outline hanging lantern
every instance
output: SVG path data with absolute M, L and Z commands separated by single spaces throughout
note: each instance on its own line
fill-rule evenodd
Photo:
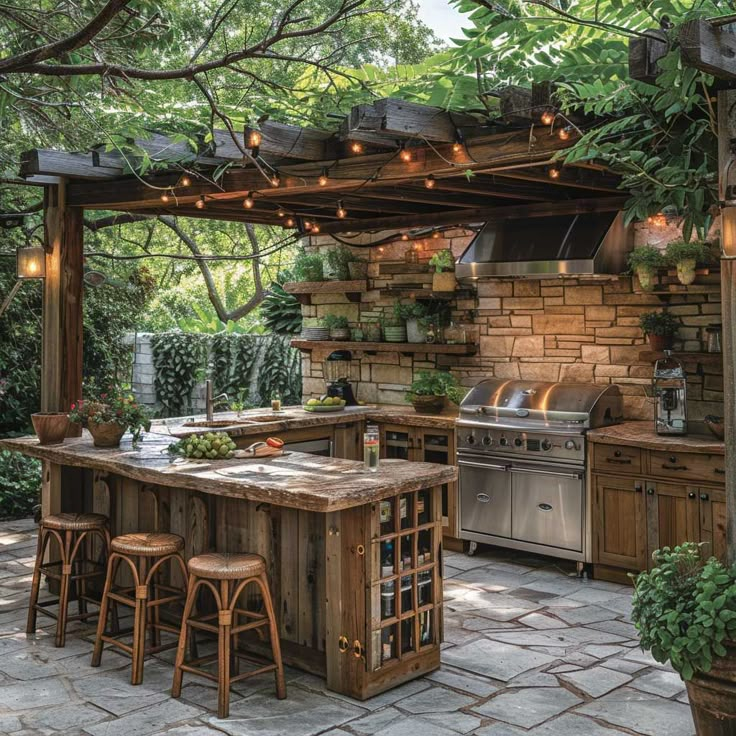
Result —
M 46 274 L 45 261 L 45 249 L 41 246 L 18 247 L 16 258 L 17 274 L 17 279 L 40 279 L 45 278 Z

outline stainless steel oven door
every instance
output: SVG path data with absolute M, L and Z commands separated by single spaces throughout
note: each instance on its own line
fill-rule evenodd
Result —
M 512 518 L 510 463 L 499 460 L 462 456 L 458 455 L 459 475 L 460 517 L 461 535 L 463 531 L 494 535 L 507 538 L 511 536 Z
M 516 539 L 542 545 L 577 551 L 583 551 L 584 486 L 584 474 L 582 469 L 564 469 L 556 467 L 515 464 L 509 469 L 512 480 L 512 537 Z

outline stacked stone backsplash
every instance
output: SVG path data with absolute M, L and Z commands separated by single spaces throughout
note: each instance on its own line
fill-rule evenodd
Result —
M 477 297 L 453 302 L 452 318 L 472 322 L 478 353 L 472 356 L 419 354 L 409 355 L 392 352 L 356 353 L 358 398 L 366 402 L 401 403 L 414 374 L 422 368 L 448 368 L 468 387 L 487 377 L 619 384 L 624 395 L 626 419 L 650 419 L 654 413 L 650 393 L 653 364 L 639 355 L 650 348 L 638 325 L 641 313 L 667 307 L 682 323 L 676 350 L 701 351 L 704 327 L 721 321 L 720 291 L 716 274 L 698 279 L 707 282 L 706 293 L 676 294 L 663 301 L 659 296 L 640 292 L 630 276 L 544 279 L 498 278 L 477 282 Z M 356 249 L 362 257 L 369 257 L 369 289 L 355 304 L 342 295 L 313 295 L 311 306 L 302 306 L 304 317 L 321 318 L 330 313 L 346 315 L 352 325 L 392 313 L 396 298 L 385 291 L 405 284 L 431 283 L 431 273 L 386 273 L 381 264 L 404 264 L 404 254 L 413 243 L 398 241 L 379 247 Z M 721 366 L 688 364 L 688 413 L 695 427 L 708 414 L 723 415 L 723 379 Z M 306 398 L 324 393 L 323 360 L 334 347 L 325 342 L 325 347 L 303 355 L 304 394 Z M 419 241 L 421 263 L 425 263 L 434 251 L 449 246 L 458 257 L 474 234 L 460 229 L 443 233 L 443 238 L 429 238 Z M 636 228 L 636 243 L 663 246 L 678 235 L 678 228 L 647 227 L 646 223 Z M 335 245 L 328 236 L 311 240 L 311 248 L 322 251 Z

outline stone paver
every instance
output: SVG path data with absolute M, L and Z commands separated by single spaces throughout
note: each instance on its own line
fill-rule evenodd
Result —
M 271 675 L 240 682 L 231 695 L 231 718 L 216 718 L 216 692 L 209 681 L 187 676 L 180 700 L 171 700 L 172 651 L 146 661 L 143 685 L 130 686 L 129 659 L 107 650 L 99 669 L 90 668 L 92 625 L 71 625 L 65 649 L 53 647 L 52 621 L 40 619 L 43 629 L 30 638 L 24 634 L 26 610 L 35 543 L 35 526 L 26 520 L 0 524 L 0 735 L 22 736 L 216 736 L 458 736 L 694 736 L 685 689 L 677 674 L 639 649 L 630 619 L 631 599 L 628 588 L 602 581 L 581 580 L 562 571 L 573 568 L 567 563 L 504 551 L 481 551 L 474 557 L 445 552 L 447 572 L 445 618 L 447 635 L 442 647 L 442 669 L 364 702 L 331 693 L 319 676 L 287 668 L 288 698 L 284 701 L 275 700 Z

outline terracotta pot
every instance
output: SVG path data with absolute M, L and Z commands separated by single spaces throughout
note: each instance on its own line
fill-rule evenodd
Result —
M 70 425 L 67 413 L 55 412 L 40 412 L 31 415 L 33 426 L 41 445 L 50 445 L 61 444 L 67 435 Z
M 416 412 L 422 414 L 440 414 L 444 408 L 447 399 L 443 396 L 414 395 L 412 399 L 412 404 Z
M 686 259 L 676 263 L 677 274 L 678 280 L 684 285 L 690 285 L 695 281 L 696 275 L 696 259 Z
M 348 268 L 351 281 L 352 280 L 361 280 L 367 278 L 368 264 L 366 261 L 356 261 L 348 263 Z
M 126 428 L 114 422 L 109 422 L 99 423 L 92 421 L 88 423 L 88 428 L 93 438 L 95 447 L 118 447 Z
M 432 290 L 439 292 L 451 292 L 456 290 L 457 283 L 454 271 L 448 271 L 439 273 L 435 272 L 433 275 Z
M 710 672 L 697 674 L 686 684 L 693 718 L 698 736 L 734 736 L 736 732 L 736 642 L 726 642 L 727 656 L 715 659 Z
M 647 336 L 651 347 L 653 351 L 659 352 L 672 349 L 674 342 L 674 336 L 670 335 L 660 335 L 648 334 Z
M 638 266 L 636 269 L 636 275 L 639 281 L 642 292 L 651 292 L 654 288 L 654 269 L 647 266 Z

